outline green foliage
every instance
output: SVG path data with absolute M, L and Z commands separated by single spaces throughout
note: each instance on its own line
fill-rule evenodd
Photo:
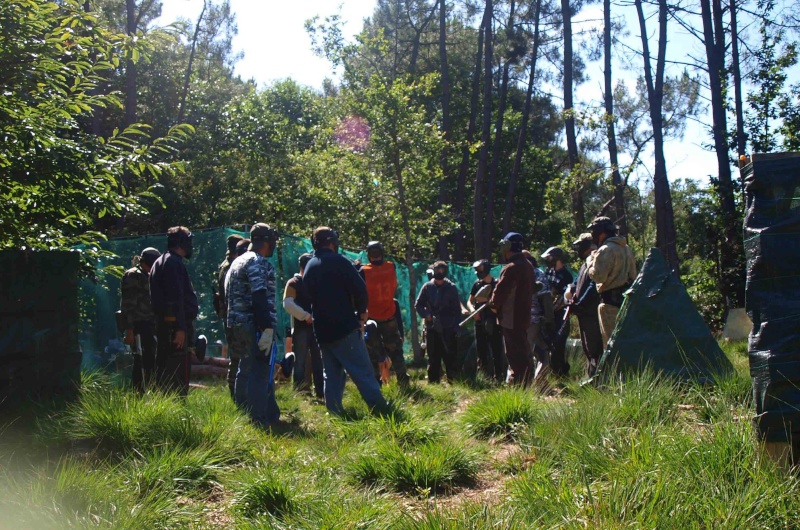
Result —
M 52 249 L 84 244 L 87 252 L 103 236 L 92 229 L 100 219 L 144 212 L 141 199 L 152 196 L 151 187 L 161 176 L 175 172 L 178 166 L 164 161 L 175 152 L 176 145 L 187 137 L 192 129 L 183 125 L 172 128 L 165 137 L 148 142 L 147 126 L 138 124 L 121 131 L 115 130 L 108 138 L 84 132 L 84 124 L 97 109 L 120 107 L 118 95 L 102 91 L 102 77 L 117 68 L 123 60 L 135 57 L 138 53 L 129 38 L 103 30 L 93 15 L 87 14 L 76 1 L 48 2 L 25 0 L 4 3 L 0 8 L 0 82 L 5 87 L 0 99 L 0 133 L 5 139 L 0 150 L 0 192 L 2 236 L 0 248 Z
M 784 136 L 784 149 L 797 148 L 795 123 L 798 112 L 797 94 L 799 87 L 793 86 L 790 93 L 784 92 L 790 69 L 797 64 L 798 56 L 796 42 L 784 44 L 785 32 L 782 27 L 777 27 L 771 18 L 774 2 L 767 2 L 763 15 L 760 19 L 759 33 L 761 37 L 760 46 L 753 51 L 756 66 L 747 78 L 756 86 L 747 96 L 747 101 L 750 107 L 746 114 L 746 126 L 753 151 L 759 153 L 767 153 L 775 151 L 779 146 L 780 136 Z

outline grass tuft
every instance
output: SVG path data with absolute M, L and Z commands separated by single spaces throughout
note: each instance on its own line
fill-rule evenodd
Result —
M 455 487 L 474 484 L 479 469 L 480 459 L 476 453 L 450 441 L 443 441 L 439 443 L 427 443 L 409 451 L 392 441 L 379 444 L 373 451 L 362 453 L 353 460 L 350 467 L 350 473 L 357 482 L 401 492 L 410 492 L 420 496 L 426 496 L 451 489 Z
M 507 388 L 490 392 L 468 408 L 463 418 L 467 430 L 471 435 L 481 438 L 486 438 L 497 436 L 513 438 L 516 433 L 532 424 L 537 416 L 537 407 L 532 392 L 516 388 Z
M 234 502 L 235 507 L 239 513 L 248 518 L 269 515 L 281 517 L 291 513 L 297 509 L 297 500 L 292 490 L 283 480 L 273 473 L 267 473 L 259 476 L 251 482 L 243 484 Z

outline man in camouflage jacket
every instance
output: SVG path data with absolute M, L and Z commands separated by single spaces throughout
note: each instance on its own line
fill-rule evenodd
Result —
M 140 254 L 138 264 L 124 273 L 121 284 L 120 308 L 125 325 L 125 343 L 131 346 L 134 351 L 133 362 L 132 382 L 135 389 L 141 392 L 152 383 L 152 378 L 154 373 L 157 343 L 155 336 L 155 319 L 150 300 L 149 273 L 154 261 L 160 257 L 160 253 L 157 249 L 150 247 L 144 249 Z
M 269 381 L 269 363 L 277 320 L 275 305 L 276 293 L 274 268 L 268 259 L 274 252 L 278 238 L 277 231 L 263 223 L 257 223 L 251 229 L 251 242 L 246 253 L 236 258 L 226 276 L 225 287 L 227 306 L 227 324 L 232 329 L 229 350 L 240 359 L 234 387 L 234 402 L 248 412 L 256 426 L 266 427 L 279 421 L 280 411 L 275 399 L 274 386 Z
M 218 268 L 217 273 L 217 279 L 216 292 L 214 300 L 214 305 L 216 313 L 223 323 L 225 330 L 226 341 L 230 346 L 231 340 L 231 329 L 227 324 L 227 305 L 225 293 L 225 280 L 227 273 L 236 257 L 244 253 L 246 247 L 241 253 L 237 252 L 239 242 L 243 240 L 241 236 L 235 234 L 228 236 L 227 241 L 228 250 L 225 258 Z M 232 399 L 234 396 L 234 390 L 235 376 L 238 369 L 238 365 L 239 359 L 231 357 L 229 348 L 228 355 L 230 362 L 227 379 Z

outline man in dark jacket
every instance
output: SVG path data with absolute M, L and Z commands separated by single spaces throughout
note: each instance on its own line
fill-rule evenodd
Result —
M 155 320 L 150 300 L 149 273 L 153 264 L 161 254 L 156 248 L 146 248 L 141 253 L 138 264 L 124 273 L 121 283 L 121 292 L 120 307 L 125 325 L 125 337 L 124 342 L 132 347 L 134 352 L 133 361 L 132 383 L 135 389 L 142 393 L 152 382 L 155 366 L 156 353 Z
M 158 342 L 156 360 L 156 379 L 164 390 L 178 392 L 182 397 L 188 394 L 190 366 L 189 348 L 193 343 L 194 321 L 198 313 L 198 301 L 183 259 L 190 259 L 193 253 L 192 234 L 186 227 L 177 226 L 169 229 L 167 233 L 167 243 L 169 251 L 160 256 L 154 263 L 149 275 L 151 303 L 156 320 L 156 334 Z
M 446 277 L 449 271 L 447 263 L 443 261 L 437 261 L 433 267 L 433 279 L 423 285 L 416 301 L 415 307 L 419 315 L 425 320 L 428 360 L 428 383 L 439 383 L 441 376 L 441 365 L 443 360 L 449 383 L 458 379 L 460 371 L 457 354 L 457 338 L 458 326 L 461 315 L 461 307 L 458 290 Z
M 565 295 L 569 302 L 570 312 L 577 317 L 580 330 L 580 336 L 583 349 L 587 359 L 587 376 L 592 377 L 596 370 L 603 351 L 603 341 L 598 314 L 598 309 L 600 298 L 593 280 L 588 276 L 588 267 L 585 260 L 596 248 L 591 233 L 584 233 L 571 245 L 582 262 L 576 282 L 572 284 Z
M 372 409 L 380 411 L 388 408 L 388 404 L 381 393 L 379 384 L 375 377 L 361 332 L 362 327 L 367 318 L 367 307 L 368 299 L 366 285 L 351 262 L 338 253 L 338 232 L 323 226 L 316 229 L 312 235 L 312 241 L 315 251 L 314 256 L 306 266 L 303 279 L 311 302 L 314 331 L 321 350 L 324 370 L 324 390 L 326 407 L 332 412 L 340 415 L 343 411 L 342 400 L 345 383 L 345 371 L 349 374 L 367 405 Z
M 527 340 L 527 332 L 531 317 L 531 306 L 535 280 L 533 267 L 523 254 L 523 239 L 520 234 L 511 232 L 507 234 L 501 242 L 501 255 L 507 264 L 502 271 L 496 287 L 489 302 L 491 307 L 497 312 L 503 332 L 509 369 L 508 381 L 515 384 L 526 385 L 530 384 L 533 373 L 532 359 Z

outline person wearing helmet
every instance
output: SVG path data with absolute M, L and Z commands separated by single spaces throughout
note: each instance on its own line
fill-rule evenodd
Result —
M 495 314 L 487 309 L 474 317 L 476 346 L 480 368 L 487 378 L 494 378 L 499 382 L 503 382 L 506 376 L 507 366 L 503 345 L 502 331 L 500 327 Z M 482 259 L 473 263 L 477 278 L 472 287 L 467 304 L 470 313 L 484 307 L 489 300 L 497 284 L 497 280 L 491 274 L 492 263 L 488 260 Z
M 550 247 L 541 256 L 547 266 L 545 273 L 553 298 L 554 329 L 558 331 L 564 329 L 562 333 L 554 337 L 553 348 L 551 355 L 551 371 L 559 377 L 566 377 L 569 373 L 570 366 L 566 358 L 566 343 L 569 333 L 569 321 L 565 322 L 566 312 L 566 302 L 563 296 L 568 287 L 573 281 L 572 275 L 566 267 L 567 255 L 560 247 Z
M 190 349 L 193 345 L 194 321 L 199 311 L 198 299 L 188 274 L 184 260 L 190 259 L 193 254 L 193 236 L 187 227 L 177 226 L 167 230 L 167 240 L 168 252 L 164 253 L 154 262 L 149 274 L 151 303 L 156 319 L 157 348 L 155 376 L 158 384 L 162 389 L 175 392 L 184 397 L 188 394 L 190 366 Z
M 251 227 L 248 251 L 234 260 L 226 276 L 225 287 L 228 316 L 228 325 L 232 330 L 232 338 L 229 348 L 233 355 L 238 355 L 239 363 L 234 385 L 234 399 L 236 404 L 249 415 L 253 423 L 264 428 L 279 421 L 280 410 L 275 399 L 274 387 L 269 381 L 269 366 L 277 321 L 275 302 L 276 296 L 275 269 L 268 259 L 274 254 L 279 238 L 277 230 L 264 223 L 256 223 Z
M 324 383 L 321 353 L 313 331 L 313 319 L 311 313 L 311 301 L 306 287 L 303 282 L 304 269 L 312 257 L 308 252 L 300 256 L 298 260 L 299 272 L 286 282 L 283 298 L 283 307 L 292 317 L 293 326 L 291 335 L 292 341 L 292 348 L 296 357 L 294 368 L 293 379 L 294 388 L 299 391 L 309 390 L 313 379 L 314 392 L 317 398 L 324 399 Z
M 590 233 L 584 233 L 571 245 L 582 263 L 576 280 L 565 294 L 571 313 L 577 317 L 580 330 L 581 344 L 587 359 L 587 376 L 591 377 L 595 374 L 599 360 L 603 352 L 603 341 L 599 323 L 598 310 L 600 299 L 594 282 L 588 275 L 587 258 L 596 248 Z
M 240 255 L 237 251 L 238 245 L 245 239 L 237 234 L 232 234 L 227 237 L 227 249 L 226 256 L 217 269 L 217 280 L 213 302 L 216 313 L 223 323 L 225 330 L 225 336 L 229 346 L 231 342 L 231 328 L 227 326 L 227 306 L 224 287 L 226 275 L 233 261 Z M 238 368 L 239 358 L 231 356 L 231 352 L 229 347 L 228 356 L 230 361 L 227 379 L 232 400 L 234 397 L 234 389 L 235 375 Z
M 527 331 L 530 322 L 532 298 L 534 290 L 535 278 L 533 267 L 523 254 L 523 238 L 519 233 L 509 232 L 500 243 L 500 252 L 505 264 L 489 302 L 491 308 L 497 313 L 504 337 L 506 357 L 509 365 L 507 382 L 520 385 L 528 385 L 532 382 L 533 368 L 531 354 L 527 340 Z
M 611 219 L 607 217 L 596 217 L 588 227 L 593 239 L 594 244 L 598 246 L 597 250 L 592 252 L 587 259 L 587 274 L 594 281 L 601 300 L 598 309 L 599 322 L 603 340 L 603 347 L 606 348 L 616 324 L 618 312 L 624 298 L 624 294 L 636 278 L 637 272 L 635 257 L 632 250 L 627 244 L 627 238 L 617 235 L 618 229 Z
M 437 261 L 433 266 L 433 279 L 424 284 L 418 295 L 415 305 L 416 312 L 425 320 L 428 361 L 428 367 L 427 371 L 429 383 L 438 383 L 441 378 L 441 366 L 444 361 L 448 382 L 454 382 L 460 375 L 457 357 L 457 338 L 458 326 L 461 315 L 461 305 L 457 287 L 446 277 L 450 269 L 445 261 Z
M 155 320 L 150 298 L 149 273 L 153 264 L 160 256 L 160 252 L 156 248 L 149 247 L 142 250 L 140 255 L 134 258 L 135 266 L 125 271 L 121 281 L 120 309 L 124 325 L 125 335 L 124 342 L 132 347 L 134 352 L 133 359 L 132 384 L 137 391 L 142 392 L 151 384 L 154 372 L 156 355 Z
M 379 364 L 388 356 L 397 377 L 398 384 L 403 387 L 408 386 L 409 378 L 403 354 L 403 339 L 398 328 L 394 298 L 398 286 L 396 270 L 394 263 L 385 259 L 384 245 L 377 241 L 371 241 L 366 248 L 368 263 L 361 265 L 360 274 L 366 285 L 368 296 L 368 310 L 369 318 L 375 322 L 375 330 L 369 334 L 366 343 L 377 379 L 381 379 Z

